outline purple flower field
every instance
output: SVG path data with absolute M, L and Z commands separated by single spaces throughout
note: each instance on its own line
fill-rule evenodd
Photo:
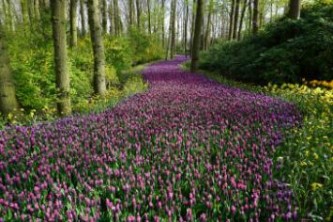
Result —
M 114 108 L 98 114 L 81 117 L 66 118 L 53 123 L 39 125 L 32 127 L 13 127 L 0 132 L 0 221 L 177 221 L 264 221 L 297 220 L 297 210 L 294 206 L 293 194 L 287 185 L 272 178 L 273 170 L 278 170 L 279 163 L 273 163 L 272 158 L 275 149 L 281 140 L 284 128 L 298 126 L 300 118 L 296 108 L 292 105 L 277 99 L 224 86 L 197 74 L 181 71 L 178 65 L 186 60 L 179 55 L 175 60 L 157 63 L 148 67 L 143 73 L 144 77 L 151 85 L 148 92 L 131 97 Z

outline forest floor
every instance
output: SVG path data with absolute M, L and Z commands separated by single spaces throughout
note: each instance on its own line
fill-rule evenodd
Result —
M 201 75 L 182 70 L 179 65 L 187 59 L 179 55 L 176 59 L 152 64 L 143 71 L 143 76 L 150 83 L 150 88 L 147 92 L 135 95 L 122 102 L 112 109 L 99 114 L 82 117 L 70 117 L 51 123 L 28 127 L 17 127 L 0 132 L 0 214 L 5 220 L 14 219 L 40 218 L 44 220 L 71 220 L 79 217 L 83 220 L 101 220 L 140 221 L 144 219 L 158 221 L 166 217 L 176 221 L 200 221 L 251 220 L 269 221 L 275 218 L 296 219 L 297 215 L 293 194 L 288 185 L 274 178 L 273 173 L 279 166 L 271 161 L 274 151 L 283 138 L 283 129 L 297 126 L 300 121 L 300 116 L 295 106 L 278 99 L 222 85 Z

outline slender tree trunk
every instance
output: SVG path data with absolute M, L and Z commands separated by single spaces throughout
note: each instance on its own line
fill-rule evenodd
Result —
M 22 22 L 25 25 L 29 24 L 28 23 L 29 18 L 28 13 L 28 8 L 26 0 L 21 0 L 20 3 L 21 8 Z
M 228 39 L 231 40 L 233 35 L 234 22 L 235 6 L 235 1 L 237 0 L 232 0 L 231 9 L 230 15 L 229 30 Z
M 77 0 L 71 0 L 70 3 L 70 44 L 69 44 L 71 48 L 76 47 L 77 45 Z
M 162 7 L 161 5 L 162 9 L 162 19 L 161 17 L 162 23 L 162 45 L 164 49 L 165 45 L 165 0 L 162 0 Z
M 53 29 L 54 51 L 55 68 L 56 80 L 56 86 L 58 90 L 58 99 L 57 106 L 59 115 L 63 116 L 71 113 L 70 88 L 70 80 L 68 68 L 67 63 L 67 58 L 66 35 L 66 0 L 51 0 L 52 25 Z
M 253 0 L 253 11 L 252 26 L 252 30 L 253 34 L 257 34 L 258 30 L 258 26 L 259 12 L 259 0 Z
M 134 23 L 134 0 L 129 0 L 129 28 L 130 26 L 131 28 Z
M 39 0 L 34 0 L 34 6 L 35 18 L 36 20 L 40 20 L 40 5 Z
M 214 1 L 212 0 L 210 0 L 209 5 L 207 21 L 206 28 L 204 43 L 204 49 L 206 50 L 208 48 L 210 39 L 211 29 L 211 16 L 213 8 L 213 5 Z
M 147 8 L 148 22 L 148 29 L 150 35 L 152 33 L 151 24 L 151 4 L 150 0 L 147 0 Z
M 202 5 L 204 4 L 203 0 L 197 0 L 197 8 L 195 24 L 195 28 L 193 40 L 192 51 L 192 52 L 191 71 L 193 72 L 197 70 L 197 65 L 199 57 L 199 48 L 201 32 L 202 27 L 203 9 L 204 6 Z
M 195 6 L 196 8 L 196 0 L 193 0 L 192 13 L 191 29 L 190 42 L 190 54 L 192 57 L 192 51 L 193 39 L 195 27 L 195 22 L 196 10 Z
M 252 33 L 252 27 L 253 17 L 252 8 L 253 4 L 253 0 L 249 0 L 248 7 L 249 8 L 248 13 L 248 25 L 246 25 L 250 28 L 248 28 L 250 33 Z
M 80 10 L 81 26 L 81 34 L 83 37 L 86 33 L 86 26 L 85 11 L 85 5 L 84 0 L 80 0 Z
M 292 19 L 295 19 L 296 20 L 300 18 L 301 6 L 301 0 L 289 0 L 289 8 L 287 16 Z
M 137 27 L 139 31 L 141 27 L 141 13 L 140 0 L 136 0 L 136 5 L 137 15 L 136 13 L 137 17 Z M 165 0 L 161 1 L 163 2 Z
M 237 39 L 238 23 L 239 14 L 240 0 L 236 0 L 235 10 L 234 17 L 234 22 L 233 35 L 233 39 Z
M 103 41 L 99 7 L 98 0 L 88 0 L 88 5 L 89 23 L 92 43 L 94 56 L 94 78 L 93 85 L 95 94 L 104 95 L 106 91 L 105 68 L 105 57 Z
M 107 33 L 107 0 L 102 0 L 100 3 L 101 8 L 102 20 L 102 28 L 104 33 Z
M 175 53 L 176 35 L 176 13 L 177 7 L 176 9 L 177 3 L 177 1 L 176 0 L 172 0 L 171 3 L 171 9 L 170 26 L 171 35 L 170 50 L 170 57 L 173 58 Z
M 109 14 L 110 30 L 110 35 L 114 35 L 115 33 L 115 21 L 114 10 L 113 1 L 111 0 L 109 4 L 109 8 L 108 9 Z
M 9 65 L 10 63 L 6 45 L 5 46 L 4 35 L 1 25 L 0 26 L 0 112 L 3 116 L 7 116 L 8 114 L 13 112 L 18 109 L 18 103 L 16 97 L 15 91 L 15 87 L 13 83 L 13 78 L 11 70 Z
M 241 39 L 241 35 L 243 24 L 244 19 L 247 6 L 247 0 L 244 0 L 243 8 L 242 9 L 240 21 L 239 25 L 239 29 L 237 39 L 239 40 Z
M 186 58 L 188 54 L 187 46 L 188 44 L 188 30 L 189 14 L 189 1 L 187 0 L 185 0 L 186 8 L 185 16 L 184 31 L 184 48 Z
M 118 0 L 113 0 L 113 4 L 114 16 L 115 32 L 115 33 L 119 37 L 122 32 L 122 23 L 120 15 L 119 10 Z

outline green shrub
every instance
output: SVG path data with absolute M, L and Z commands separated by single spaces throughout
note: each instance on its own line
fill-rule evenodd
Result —
M 332 62 L 333 58 L 333 4 L 327 4 L 319 3 L 314 5 L 306 7 L 302 12 L 302 18 L 298 21 L 283 18 L 267 26 L 255 36 L 249 37 L 240 42 L 221 42 L 216 44 L 209 50 L 201 55 L 200 67 L 208 70 L 217 71 L 230 78 L 242 81 L 263 84 L 270 82 L 281 84 L 285 82 L 300 82 L 303 78 L 308 79 L 329 80 L 333 79 L 333 66 Z

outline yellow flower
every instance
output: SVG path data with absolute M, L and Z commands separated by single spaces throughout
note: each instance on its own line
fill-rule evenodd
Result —
M 317 183 L 315 182 L 311 184 L 311 188 L 314 192 L 315 191 L 323 187 L 324 186 L 320 183 Z
M 316 158 L 316 161 L 319 157 L 317 153 L 314 153 L 313 155 L 315 160 Z

